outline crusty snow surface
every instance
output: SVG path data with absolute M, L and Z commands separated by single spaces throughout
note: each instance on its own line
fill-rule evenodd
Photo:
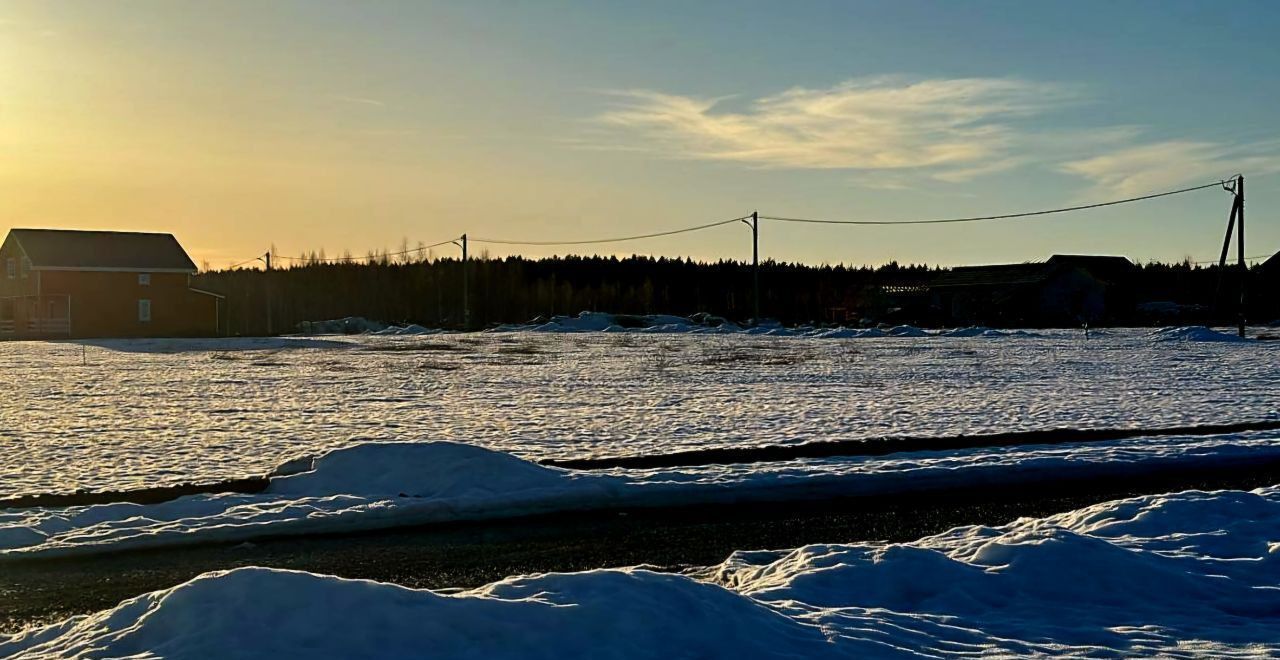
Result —
M 636 332 L 563 333 L 565 329 L 597 329 L 593 319 L 569 320 L 550 328 L 466 335 L 392 336 L 200 340 L 121 340 L 94 342 L 0 342 L 0 365 L 7 388 L 0 404 L 0 496 L 83 490 L 113 490 L 264 474 L 288 459 L 362 441 L 451 440 L 488 447 L 528 459 L 658 453 L 698 448 L 853 439 L 886 434 L 930 435 L 1069 427 L 1156 426 L 1280 418 L 1280 342 L 1233 342 L 1221 334 L 1180 330 L 1153 336 L 1142 330 L 1105 330 L 1086 341 L 1080 332 L 993 333 L 967 330 L 934 337 L 906 327 L 892 337 L 879 330 L 700 334 L 670 323 Z
M 1023 519 L 1002 527 L 963 527 L 905 544 L 813 545 L 789 551 L 736 553 L 722 564 L 679 576 L 632 568 L 514 577 L 473 590 L 449 595 L 379 583 L 260 568 L 205 574 L 179 586 L 127 600 L 111 610 L 0 638 L 0 656 L 25 659 L 59 657 L 268 658 L 753 658 L 1038 657 L 1276 657 L 1280 652 L 1280 490 L 1269 488 L 1252 491 L 1187 492 L 1107 503 L 1043 519 Z

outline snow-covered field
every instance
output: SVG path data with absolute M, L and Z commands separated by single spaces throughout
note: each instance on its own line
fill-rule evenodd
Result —
M 128 488 L 273 473 L 266 491 L 252 495 L 194 495 L 159 504 L 0 510 L 0 566 L 37 557 L 607 507 L 813 498 L 982 483 L 1023 485 L 1045 477 L 1137 474 L 1153 468 L 1233 465 L 1280 458 L 1275 431 L 917 452 L 767 463 L 585 472 L 539 466 L 532 459 L 661 453 L 700 448 L 1054 428 L 1154 427 L 1280 419 L 1280 342 L 1240 342 L 1206 330 L 1071 332 L 953 332 L 696 328 L 663 318 L 631 331 L 592 316 L 475 335 L 396 333 L 350 337 L 0 344 L 0 363 L 11 389 L 0 402 L 0 495 Z M 514 577 L 475 590 L 448 594 L 260 567 L 213 573 L 102 612 L 0 638 L 1 657 L 132 657 L 759 658 L 1021 656 L 1280 657 L 1280 486 L 1251 491 L 1191 492 L 1136 498 L 995 528 L 964 527 L 906 544 L 819 545 L 780 551 L 743 550 L 721 564 L 677 575 L 632 568 Z
M 632 568 L 514 577 L 474 590 L 449 595 L 385 584 L 258 568 L 206 574 L 182 585 L 125 601 L 115 609 L 0 638 L 0 657 L 330 658 L 419 657 L 448 658 L 724 658 L 1040 657 L 1276 657 L 1280 652 L 1279 490 L 1269 488 L 1252 491 L 1189 492 L 1112 502 L 1044 519 L 1024 519 L 1000 528 L 964 527 L 906 544 L 816 545 L 788 551 L 736 553 L 721 565 L 679 576 Z
M 882 331 L 727 333 L 661 325 L 635 332 L 564 333 L 577 327 L 560 327 L 467 335 L 387 336 L 264 339 L 103 341 L 94 343 L 0 342 L 0 365 L 7 388 L 0 406 L 0 495 L 120 489 L 264 474 L 290 458 L 364 441 L 451 440 L 485 446 L 529 459 L 655 453 L 698 448 L 852 439 L 889 434 L 928 435 L 1070 427 L 1155 426 L 1280 418 L 1280 342 L 1193 341 L 1223 337 L 1196 332 L 1154 337 L 1142 330 L 1097 332 L 1087 341 L 1080 332 L 993 333 L 967 331 L 932 337 L 907 328 L 885 337 Z

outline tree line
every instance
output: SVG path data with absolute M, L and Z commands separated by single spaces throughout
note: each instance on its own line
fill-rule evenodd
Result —
M 752 264 L 731 260 L 707 261 L 660 257 L 570 256 L 534 259 L 515 257 L 471 259 L 465 267 L 471 329 L 586 311 L 603 311 L 624 314 L 710 314 L 736 321 L 748 320 L 753 310 Z M 392 259 L 386 256 L 331 263 L 317 258 L 269 271 L 242 269 L 202 272 L 192 284 L 225 295 L 223 320 L 228 335 L 259 335 L 268 333 L 268 315 L 275 333 L 295 331 L 300 322 L 357 316 L 389 323 L 415 323 L 430 327 L 459 328 L 463 325 L 464 267 L 460 259 Z M 787 323 L 847 323 L 862 319 L 888 318 L 900 307 L 902 296 L 917 295 L 943 268 L 892 263 L 879 266 L 809 265 L 768 260 L 760 264 L 761 315 Z M 1204 308 L 1206 314 L 1214 313 L 1239 285 L 1239 273 L 1229 272 L 1220 279 L 1217 266 L 1153 263 L 1136 266 L 1129 284 L 1137 301 L 1165 301 Z M 1250 312 L 1254 314 L 1276 314 L 1274 295 L 1253 295 Z M 1250 289 L 1260 294 L 1261 275 L 1250 270 Z M 904 319 L 927 324 L 929 319 Z

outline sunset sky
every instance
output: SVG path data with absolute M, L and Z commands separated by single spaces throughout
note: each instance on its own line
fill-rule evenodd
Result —
M 461 234 L 502 239 L 573 240 L 660 231 L 751 213 L 845 219 L 901 220 L 1023 211 L 1124 197 L 1209 182 L 1243 171 L 1247 178 L 1250 255 L 1280 250 L 1280 45 L 1279 2 L 491 2 L 0 2 L 0 230 L 16 227 L 101 228 L 174 232 L 198 261 L 220 268 L 275 247 L 285 255 L 324 248 L 329 256 L 441 241 Z M 1138 259 L 1215 258 L 1229 209 L 1227 193 L 1209 190 L 1105 210 L 1015 222 L 929 227 L 829 227 L 764 224 L 762 256 L 807 262 L 960 264 L 1038 259 L 1056 251 L 1122 254 Z M 750 234 L 743 226 L 727 226 L 675 237 L 587 248 L 518 248 L 529 256 L 588 252 L 750 259 Z M 514 249 L 488 246 L 494 256 Z

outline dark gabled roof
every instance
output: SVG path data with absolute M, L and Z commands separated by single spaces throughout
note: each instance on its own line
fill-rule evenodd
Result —
M 160 233 L 32 229 L 12 229 L 9 237 L 16 241 L 29 260 L 34 270 L 106 270 L 194 272 L 198 269 L 172 234 Z
M 1105 280 L 1117 280 L 1131 274 L 1135 267 L 1133 263 L 1125 257 L 1119 256 L 1089 255 L 1052 255 L 1047 263 L 1051 265 L 1082 268 L 1099 278 Z
M 1280 275 L 1280 252 L 1277 252 L 1261 264 L 1259 271 L 1260 273 L 1268 275 Z

